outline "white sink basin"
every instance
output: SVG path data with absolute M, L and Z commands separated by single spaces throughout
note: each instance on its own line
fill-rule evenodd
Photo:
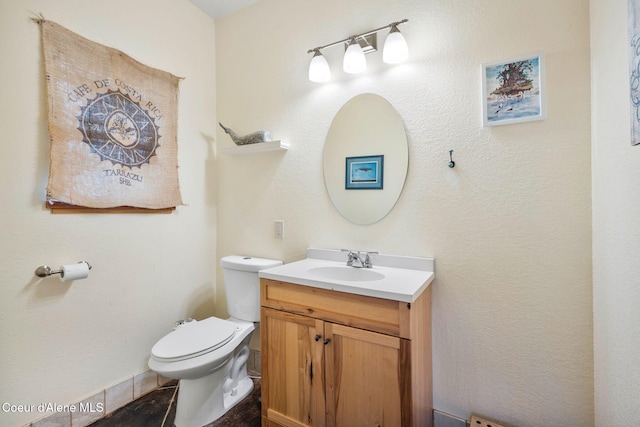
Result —
M 376 281 L 384 279 L 386 275 L 370 269 L 349 267 L 345 266 L 324 266 L 309 269 L 308 271 L 311 275 L 328 280 L 362 281 Z
M 414 302 L 433 280 L 435 264 L 434 258 L 425 258 L 406 256 L 382 254 L 372 254 L 373 268 L 356 268 L 347 266 L 347 256 L 342 250 L 309 248 L 307 252 L 307 258 L 259 271 L 257 275 L 262 278 L 274 280 L 317 288 L 406 302 Z

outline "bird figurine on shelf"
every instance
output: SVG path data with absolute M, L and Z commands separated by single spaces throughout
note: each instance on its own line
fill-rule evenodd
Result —
M 237 135 L 234 131 L 229 128 L 225 127 L 222 123 L 218 123 L 221 127 L 231 138 L 234 143 L 239 146 L 263 142 L 271 141 L 271 139 L 269 131 L 261 130 L 242 136 Z

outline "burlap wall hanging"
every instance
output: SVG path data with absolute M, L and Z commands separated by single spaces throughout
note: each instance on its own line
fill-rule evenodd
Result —
M 124 206 L 152 209 L 171 208 L 182 204 L 178 178 L 177 149 L 177 110 L 179 77 L 144 65 L 118 50 L 101 45 L 86 39 L 53 22 L 39 19 L 42 31 L 49 106 L 50 164 L 47 200 L 92 208 L 108 208 Z

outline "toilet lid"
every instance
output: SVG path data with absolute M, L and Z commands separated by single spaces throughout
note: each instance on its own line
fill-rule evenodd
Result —
M 199 356 L 215 350 L 221 347 L 230 341 L 235 334 L 237 326 L 235 323 L 214 317 L 211 317 L 204 320 L 190 323 L 178 328 L 161 339 L 153 346 L 151 353 L 156 359 L 177 361 Z

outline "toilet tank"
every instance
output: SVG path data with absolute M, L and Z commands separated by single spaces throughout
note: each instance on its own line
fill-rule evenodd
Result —
M 277 266 L 282 264 L 282 261 L 234 255 L 221 258 L 221 265 L 223 269 L 224 284 L 226 293 L 227 308 L 230 316 L 242 320 L 254 322 L 260 321 L 260 286 L 259 282 L 258 271 L 268 268 Z

